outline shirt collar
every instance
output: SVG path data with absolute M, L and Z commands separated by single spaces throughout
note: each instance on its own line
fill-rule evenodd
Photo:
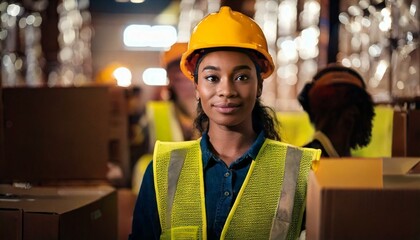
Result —
M 214 155 L 211 151 L 210 148 L 209 138 L 207 132 L 203 132 L 201 140 L 200 142 L 200 146 L 202 151 L 203 168 L 204 166 L 205 169 L 209 161 Z M 265 135 L 264 131 L 261 131 L 258 135 L 256 139 L 247 152 L 240 158 L 242 159 L 246 156 L 248 156 L 253 159 L 255 160 L 265 140 Z

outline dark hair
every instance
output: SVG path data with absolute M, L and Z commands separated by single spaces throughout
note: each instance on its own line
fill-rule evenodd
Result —
M 257 134 L 262 130 L 264 131 L 267 138 L 280 141 L 281 139 L 279 133 L 278 135 L 279 123 L 275 111 L 271 108 L 262 104 L 260 96 L 258 96 L 253 109 L 252 114 L 252 119 L 253 129 Z M 225 51 L 238 51 L 246 53 L 254 63 L 256 67 L 256 69 L 259 87 L 262 90 L 261 68 L 251 56 L 248 50 L 237 48 L 219 48 L 217 49 L 212 49 L 202 54 L 197 62 L 195 71 L 194 76 L 194 80 L 196 84 L 198 81 L 198 77 L 197 70 L 200 63 L 203 58 L 203 56 L 212 51 L 220 50 L 221 49 Z M 209 118 L 202 109 L 201 100 L 199 100 L 197 106 L 197 116 L 194 121 L 194 125 L 197 130 L 201 133 L 208 130 Z
M 311 116 L 311 121 L 315 123 L 320 119 L 330 119 L 331 124 L 339 119 L 344 111 L 351 106 L 355 106 L 359 110 L 359 115 L 354 120 L 354 130 L 350 138 L 350 147 L 353 149 L 366 146 L 371 140 L 372 125 L 372 121 L 375 114 L 374 111 L 374 104 L 370 94 L 362 88 L 350 84 L 341 83 L 327 86 L 317 92 L 316 96 L 309 97 L 310 106 L 308 114 Z
M 354 105 L 359 109 L 360 115 L 356 120 L 356 123 L 354 124 L 355 130 L 354 130 L 350 139 L 350 148 L 355 149 L 366 146 L 368 145 L 371 139 L 373 125 L 372 120 L 375 115 L 374 108 L 374 104 L 370 94 L 362 89 L 352 86 L 351 86 L 354 91 L 349 91 L 349 97 Z
M 366 87 L 365 83 L 362 76 L 355 70 L 351 68 L 346 67 L 338 63 L 333 63 L 331 64 L 330 64 L 326 67 L 319 70 L 313 77 L 311 82 L 305 84 L 301 91 L 298 95 L 297 98 L 299 102 L 303 108 L 309 115 L 311 121 L 313 121 L 312 117 L 310 114 L 311 110 L 310 109 L 309 98 L 308 96 L 310 91 L 313 87 L 316 82 L 317 81 L 323 76 L 328 73 L 333 72 L 345 72 L 350 74 L 357 78 L 361 83 L 363 88 L 365 89 Z
M 358 110 L 360 114 L 356 119 L 355 117 L 354 130 L 350 138 L 350 148 L 355 149 L 366 146 L 371 141 L 372 123 L 374 115 L 374 104 L 371 96 L 366 90 L 366 86 L 363 78 L 356 70 L 349 68 L 337 63 L 333 63 L 318 71 L 313 78 L 312 82 L 307 84 L 299 95 L 298 99 L 301 104 L 310 117 L 311 122 L 315 123 L 318 118 L 331 119 L 330 121 L 336 121 L 347 108 L 354 105 Z M 314 84 L 326 74 L 332 72 L 345 72 L 352 75 L 361 82 L 361 87 L 352 84 L 342 83 L 338 83 L 327 86 L 317 92 L 316 96 L 312 97 L 309 96 L 316 93 L 310 93 L 310 92 Z

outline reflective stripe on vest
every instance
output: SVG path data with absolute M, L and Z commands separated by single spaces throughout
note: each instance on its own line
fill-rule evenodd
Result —
M 319 159 L 320 150 L 298 148 L 279 142 L 267 139 L 263 145 L 256 159 L 252 164 L 235 202 L 230 212 L 222 233 L 222 239 L 292 239 L 298 238 L 306 195 L 306 180 L 312 161 Z M 159 212 L 162 228 L 162 238 L 175 238 L 179 236 L 195 239 L 206 239 L 206 221 L 204 199 L 204 186 L 200 146 L 198 140 L 180 143 L 158 143 L 154 158 L 155 184 Z M 169 169 L 169 173 L 172 177 L 166 173 Z
M 156 141 L 153 159 L 154 180 L 158 210 L 162 232 L 161 239 L 206 239 L 207 234 L 204 191 L 204 181 L 201 157 L 200 140 L 177 142 L 165 142 Z M 173 214 L 175 213 L 186 213 L 184 214 Z

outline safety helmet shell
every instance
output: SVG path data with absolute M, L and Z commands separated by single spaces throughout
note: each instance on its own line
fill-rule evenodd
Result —
M 188 47 L 188 43 L 186 42 L 176 42 L 166 51 L 161 54 L 161 65 L 163 68 L 167 68 L 167 66 L 171 63 L 175 61 L 179 61 L 181 58 L 183 53 L 187 51 Z
M 241 48 L 246 49 L 253 50 L 261 54 L 261 56 L 264 66 L 261 66 L 261 70 L 262 78 L 264 79 L 270 76 L 274 70 L 274 63 L 271 56 L 268 52 L 267 42 L 262 30 L 254 20 L 239 12 L 233 11 L 228 6 L 222 6 L 218 12 L 210 14 L 199 22 L 193 31 L 188 45 L 188 49 L 182 56 L 180 64 L 181 69 L 184 74 L 191 79 L 194 79 L 194 72 L 196 67 L 197 61 L 193 59 L 194 55 L 197 50 L 212 48 L 225 47 Z

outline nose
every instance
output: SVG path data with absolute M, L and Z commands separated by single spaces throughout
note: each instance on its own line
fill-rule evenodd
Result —
M 218 95 L 222 97 L 231 97 L 236 95 L 236 91 L 235 86 L 233 81 L 232 81 L 227 77 L 223 77 L 220 81 L 218 87 Z

